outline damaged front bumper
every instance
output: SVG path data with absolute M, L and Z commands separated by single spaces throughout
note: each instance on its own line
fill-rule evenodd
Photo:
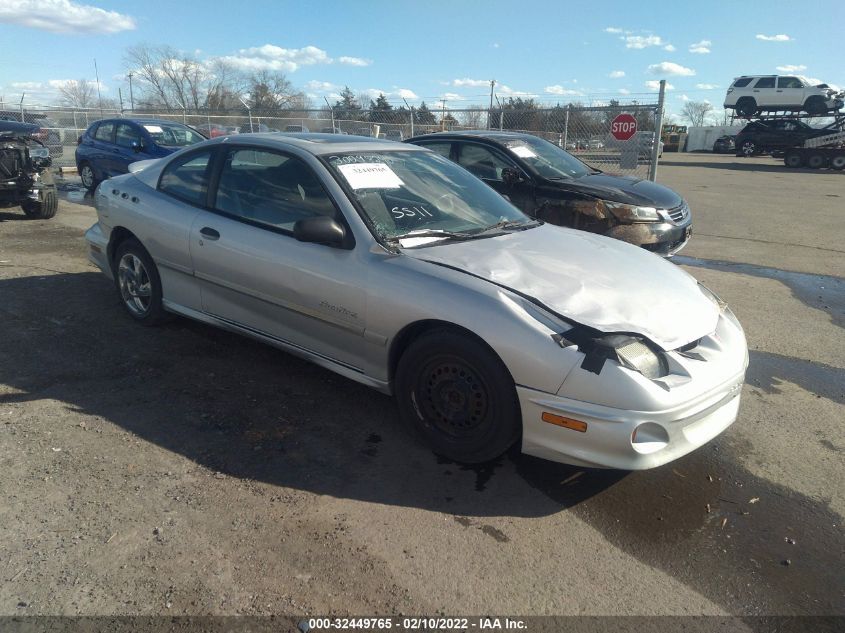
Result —
M 664 257 L 669 257 L 677 253 L 687 244 L 692 232 L 692 223 L 691 214 L 687 214 L 686 219 L 678 224 L 670 221 L 658 222 L 646 222 L 630 224 L 620 224 L 611 228 L 605 235 L 639 246 Z

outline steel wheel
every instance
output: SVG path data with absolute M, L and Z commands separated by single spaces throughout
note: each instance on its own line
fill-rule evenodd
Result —
M 809 155 L 807 159 L 807 167 L 814 169 L 819 169 L 825 166 L 825 156 L 819 152 L 816 152 Z
M 140 258 L 130 252 L 121 257 L 118 268 L 118 282 L 121 296 L 128 310 L 137 317 L 143 317 L 149 314 L 152 294 L 151 282 L 149 274 Z
M 784 162 L 786 166 L 792 168 L 796 168 L 801 167 L 803 162 L 802 157 L 799 153 L 793 152 L 789 152 L 785 155 Z
M 756 154 L 757 149 L 756 144 L 752 141 L 744 141 L 741 147 L 742 152 L 745 157 L 750 157 Z
M 88 163 L 81 165 L 79 172 L 80 178 L 83 185 L 86 189 L 93 190 L 96 184 L 95 176 L 92 168 Z
M 831 168 L 837 170 L 841 170 L 845 169 L 845 154 L 839 154 L 831 158 L 830 164 Z
M 453 356 L 442 356 L 431 360 L 419 373 L 415 393 L 419 399 L 417 404 L 423 417 L 431 422 L 437 430 L 453 438 L 466 437 L 480 431 L 485 422 L 490 404 L 490 389 L 478 371 L 464 360 Z

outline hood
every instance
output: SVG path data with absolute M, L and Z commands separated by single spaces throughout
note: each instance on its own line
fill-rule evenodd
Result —
M 531 297 L 558 314 L 578 323 L 605 332 L 624 332 L 640 334 L 666 350 L 672 350 L 712 333 L 716 328 L 719 312 L 715 304 L 701 292 L 696 280 L 677 266 L 643 249 L 611 238 L 546 224 L 537 228 L 509 233 L 498 237 L 461 242 L 450 242 L 437 245 L 403 250 L 403 254 L 419 260 L 450 266 Z
M 23 123 L 12 121 L 0 120 L 0 137 L 24 137 L 31 136 L 36 131 L 40 129 L 38 125 Z
M 666 209 L 674 208 L 681 204 L 683 200 L 681 196 L 671 189 L 662 185 L 650 181 L 624 176 L 617 176 L 601 173 L 587 175 L 576 179 L 556 181 L 548 181 L 553 186 L 564 188 L 571 191 L 575 191 L 607 201 Z

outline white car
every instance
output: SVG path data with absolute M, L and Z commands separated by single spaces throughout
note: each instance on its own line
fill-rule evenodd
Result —
M 527 217 L 487 185 L 451 161 L 419 146 L 350 136 L 253 134 L 209 140 L 101 183 L 95 194 L 98 222 L 86 232 L 90 259 L 113 279 L 122 304 L 133 320 L 152 326 L 172 312 L 267 342 L 396 398 L 401 415 L 440 455 L 469 464 L 491 460 L 519 441 L 524 452 L 559 462 L 634 470 L 658 466 L 692 451 L 725 430 L 736 419 L 748 356 L 743 330 L 728 307 L 679 267 L 636 246 L 605 237 L 546 224 Z
M 832 110 L 837 110 L 843 107 L 843 93 L 833 89 L 826 84 L 813 85 L 807 78 L 800 76 L 785 76 L 766 75 L 762 76 L 743 76 L 735 79 L 727 91 L 724 103 L 724 109 L 734 109 L 740 116 L 749 117 L 760 111 L 798 111 L 802 110 L 814 115 L 823 115 Z

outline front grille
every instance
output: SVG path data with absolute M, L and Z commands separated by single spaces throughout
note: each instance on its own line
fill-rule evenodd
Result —
M 668 216 L 674 223 L 678 224 L 686 220 L 689 216 L 690 211 L 688 206 L 685 202 L 680 205 L 667 211 Z

